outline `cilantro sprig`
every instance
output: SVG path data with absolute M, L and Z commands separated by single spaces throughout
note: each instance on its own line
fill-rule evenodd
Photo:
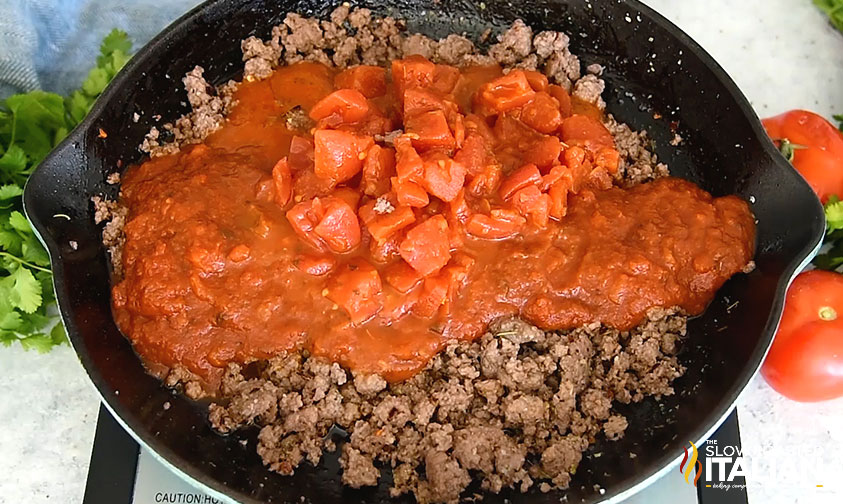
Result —
M 8 346 L 17 341 L 25 348 L 45 352 L 66 341 L 66 333 L 61 323 L 56 323 L 51 308 L 55 301 L 48 255 L 38 240 L 23 213 L 21 198 L 25 182 L 34 169 L 61 140 L 87 115 L 97 98 L 130 57 L 131 43 L 126 33 L 114 29 L 102 42 L 95 67 L 91 69 L 81 87 L 66 98 L 53 93 L 38 91 L 15 95 L 0 101 L 0 343 Z

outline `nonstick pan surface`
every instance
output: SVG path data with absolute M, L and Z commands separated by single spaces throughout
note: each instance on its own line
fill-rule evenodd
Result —
M 571 34 L 571 49 L 585 65 L 596 62 L 605 66 L 607 110 L 636 129 L 646 129 L 655 141 L 657 156 L 669 165 L 673 174 L 693 181 L 715 195 L 738 194 L 749 201 L 758 220 L 756 271 L 730 279 L 704 314 L 692 320 L 680 359 L 689 371 L 674 383 L 677 395 L 620 408 L 631 424 L 620 442 L 599 441 L 587 451 L 567 492 L 517 494 L 513 491 L 486 497 L 486 502 L 556 503 L 566 494 L 568 502 L 618 500 L 640 488 L 677 461 L 688 442 L 704 440 L 730 412 L 738 396 L 759 367 L 778 324 L 785 291 L 794 274 L 818 248 L 824 229 L 822 209 L 811 190 L 768 141 L 746 98 L 713 59 L 680 30 L 643 4 L 633 0 L 549 1 L 386 1 L 361 3 L 377 12 L 406 19 L 410 29 L 435 37 L 464 32 L 474 37 L 490 26 L 499 30 L 519 17 L 534 28 L 560 30 Z M 25 210 L 50 253 L 61 314 L 79 358 L 107 406 L 134 437 L 174 469 L 217 497 L 243 502 L 340 502 L 371 503 L 388 501 L 389 479 L 376 488 L 356 490 L 342 488 L 337 457 L 328 455 L 318 467 L 302 465 L 292 477 L 282 477 L 265 469 L 255 451 L 255 431 L 219 436 L 208 427 L 206 406 L 173 394 L 147 373 L 111 318 L 108 264 L 89 198 L 97 193 L 116 197 L 117 188 L 104 183 L 107 174 L 143 159 L 137 147 L 151 126 L 171 121 L 187 111 L 180 78 L 197 64 L 204 67 L 206 77 L 215 85 L 237 77 L 242 68 L 240 40 L 252 34 L 266 38 L 288 11 L 324 16 L 334 7 L 317 1 L 212 0 L 193 10 L 164 31 L 135 56 L 103 95 L 87 119 L 45 160 L 31 178 L 24 193 Z M 676 127 L 685 141 L 677 148 L 670 145 Z M 132 122 L 132 114 L 141 113 L 141 121 Z M 99 139 L 100 127 L 109 135 Z

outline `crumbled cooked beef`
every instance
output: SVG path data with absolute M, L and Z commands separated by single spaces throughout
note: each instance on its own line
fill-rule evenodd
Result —
M 102 241 L 108 252 L 112 266 L 114 276 L 119 279 L 123 274 L 122 252 L 125 241 L 125 234 L 124 229 L 128 214 L 128 209 L 117 201 L 109 200 L 101 196 L 94 195 L 91 199 L 94 209 L 94 221 L 96 224 L 105 223 L 102 233 Z
M 489 51 L 489 55 L 504 66 L 509 66 L 513 65 L 530 54 L 533 48 L 532 41 L 533 34 L 531 28 L 525 24 L 522 20 L 518 19 L 512 25 L 509 29 L 498 37 L 498 42 L 490 47 Z
M 295 106 L 289 110 L 284 114 L 284 119 L 289 130 L 299 132 L 305 132 L 310 130 L 315 123 L 303 109 L 299 106 Z
M 403 48 L 404 54 L 405 56 L 418 55 L 431 59 L 437 51 L 437 42 L 422 34 L 413 34 L 406 38 Z
M 470 481 L 469 470 L 476 473 L 483 489 L 496 493 L 506 488 L 529 489 L 535 482 L 545 483 L 545 490 L 566 488 L 591 439 L 603 432 L 607 439 L 620 439 L 627 428 L 627 419 L 612 410 L 613 397 L 620 402 L 641 401 L 645 396 L 672 394 L 671 381 L 685 372 L 674 356 L 676 348 L 659 344 L 667 338 L 678 339 L 684 335 L 686 319 L 675 310 L 656 309 L 648 313 L 648 320 L 637 329 L 622 332 L 595 324 L 562 333 L 544 332 L 520 319 L 497 320 L 479 341 L 453 344 L 432 359 L 424 371 L 403 382 L 388 385 L 380 376 L 359 374 L 347 383 L 348 374 L 340 366 L 298 353 L 269 360 L 257 378 L 246 379 L 236 364 L 231 364 L 223 378 L 220 397 L 209 413 L 213 426 L 223 432 L 253 424 L 262 425 L 257 449 L 268 468 L 290 475 L 301 462 L 318 463 L 324 450 L 337 448 L 327 435 L 332 425 L 338 424 L 351 434 L 340 456 L 344 483 L 354 487 L 377 485 L 381 468 L 392 468 L 393 478 L 392 496 L 412 492 L 419 502 L 456 502 Z M 528 369 L 537 379 L 524 379 L 518 371 Z
M 439 41 L 436 47 L 434 59 L 442 63 L 453 65 L 459 65 L 463 64 L 465 57 L 475 52 L 475 48 L 473 42 L 462 35 L 452 34 Z
M 594 74 L 588 74 L 577 81 L 574 86 L 572 96 L 588 103 L 592 103 L 602 110 L 606 105 L 601 96 L 605 88 L 605 82 Z
M 614 137 L 616 147 L 620 155 L 620 164 L 617 179 L 625 185 L 633 185 L 657 178 L 669 175 L 667 166 L 658 162 L 658 158 L 651 150 L 651 142 L 648 137 L 646 131 L 635 132 L 628 125 L 618 122 L 610 113 L 604 123 Z

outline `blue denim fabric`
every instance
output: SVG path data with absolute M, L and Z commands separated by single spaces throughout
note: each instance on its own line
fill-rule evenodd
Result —
M 129 34 L 136 50 L 174 20 L 197 4 L 201 0 L 0 0 L 0 98 L 13 93 L 40 89 L 65 94 L 79 86 L 90 68 L 94 65 L 100 42 L 113 28 L 121 28 Z

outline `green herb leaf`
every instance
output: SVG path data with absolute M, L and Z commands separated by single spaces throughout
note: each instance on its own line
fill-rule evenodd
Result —
M 825 211 L 828 233 L 843 229 L 843 201 L 830 201 L 825 206 Z M 838 198 L 832 198 L 835 200 Z
M 814 0 L 814 4 L 826 13 L 829 17 L 830 21 L 835 28 L 843 32 L 843 0 Z
M 0 101 L 0 343 L 7 346 L 17 341 L 25 348 L 45 351 L 67 340 L 63 325 L 55 323 L 55 317 L 47 313 L 47 307 L 55 302 L 48 255 L 36 237 L 23 213 L 21 197 L 23 185 L 35 166 L 88 114 L 97 98 L 117 72 L 123 67 L 130 57 L 131 43 L 125 32 L 114 30 L 102 42 L 96 66 L 91 70 L 80 88 L 65 98 L 55 94 L 39 91 L 16 95 Z
M 835 114 L 837 115 L 833 115 L 833 119 L 838 122 L 840 131 L 843 132 L 843 114 Z
M 41 285 L 35 278 L 30 270 L 21 266 L 11 275 L 8 278 L 14 282 L 12 293 L 10 300 L 13 305 L 26 313 L 34 313 L 40 306 L 42 301 L 41 292 Z

